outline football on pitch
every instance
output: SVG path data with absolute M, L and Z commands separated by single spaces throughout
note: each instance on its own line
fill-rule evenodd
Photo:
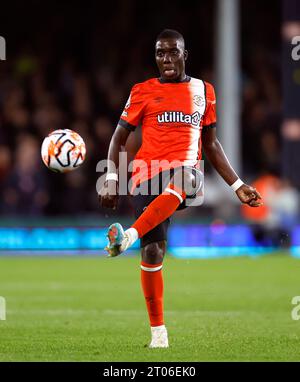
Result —
M 44 163 L 51 171 L 63 173 L 71 171 L 79 167 L 84 162 L 86 154 L 86 149 L 85 142 L 79 134 L 69 129 L 61 129 L 51 132 L 44 140 L 41 149 L 41 155 Z

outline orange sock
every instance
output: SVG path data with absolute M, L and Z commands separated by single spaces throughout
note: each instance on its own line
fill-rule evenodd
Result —
M 185 192 L 176 187 L 172 184 L 170 184 L 161 195 L 157 196 L 147 207 L 144 211 L 131 227 L 136 229 L 140 238 L 150 231 L 173 214 L 182 201 L 186 198 Z
M 162 263 L 153 265 L 141 262 L 141 281 L 142 287 L 146 302 L 150 323 L 151 326 L 159 326 L 164 325 L 163 310 L 163 284 L 162 267 Z

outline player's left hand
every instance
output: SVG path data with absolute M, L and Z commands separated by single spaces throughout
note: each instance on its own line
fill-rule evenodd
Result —
M 245 184 L 244 184 L 235 192 L 242 203 L 247 204 L 252 207 L 258 207 L 263 205 L 262 201 L 262 198 L 258 191 L 253 187 Z

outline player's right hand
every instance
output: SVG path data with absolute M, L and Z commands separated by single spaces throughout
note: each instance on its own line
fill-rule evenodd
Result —
M 115 180 L 106 180 L 98 195 L 100 204 L 103 207 L 107 208 L 116 209 L 118 201 L 118 182 Z

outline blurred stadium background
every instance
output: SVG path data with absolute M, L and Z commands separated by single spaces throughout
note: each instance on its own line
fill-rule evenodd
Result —
M 0 249 L 5 250 L 60 249 L 100 249 L 104 243 L 97 231 L 60 230 L 62 226 L 73 227 L 105 227 L 116 218 L 116 214 L 99 209 L 95 188 L 97 178 L 96 165 L 99 160 L 106 158 L 109 142 L 132 85 L 157 74 L 153 54 L 156 35 L 165 27 L 176 28 L 184 34 L 190 55 L 187 66 L 187 73 L 211 82 L 217 87 L 219 123 L 219 136 L 231 161 L 246 182 L 255 184 L 264 197 L 265 207 L 255 210 L 239 206 L 232 192 L 206 163 L 205 168 L 205 204 L 200 208 L 193 208 L 177 214 L 171 235 L 170 246 L 185 246 L 184 229 L 176 230 L 176 225 L 195 224 L 196 236 L 193 246 L 200 247 L 210 246 L 255 247 L 288 247 L 299 244 L 299 232 L 296 227 L 299 219 L 299 133 L 299 64 L 291 59 L 291 38 L 299 29 L 300 10 L 297 1 L 272 1 L 272 7 L 268 1 L 190 1 L 188 7 L 180 1 L 174 1 L 170 7 L 166 1 L 141 3 L 133 1 L 115 1 L 99 5 L 97 1 L 81 2 L 47 2 L 29 1 L 23 4 L 13 1 L 5 4 L 1 13 L 1 32 L 7 43 L 7 59 L 0 64 L 0 144 L 1 216 Z M 49 132 L 59 128 L 70 128 L 80 133 L 86 141 L 88 153 L 85 165 L 77 171 L 63 176 L 50 173 L 42 164 L 40 158 L 40 146 L 43 139 Z M 130 198 L 124 197 L 120 202 L 117 215 L 126 225 L 132 221 Z M 130 138 L 127 149 L 132 157 L 139 146 L 140 137 L 138 132 Z M 15 229 L 34 226 L 39 227 L 60 227 L 58 231 Z M 61 242 L 59 232 L 64 236 Z
M 122 196 L 117 213 L 99 208 L 96 191 L 97 162 L 106 158 L 109 142 L 133 84 L 157 75 L 154 58 L 154 40 L 163 28 L 175 28 L 184 35 L 189 53 L 187 73 L 216 85 L 219 137 L 231 162 L 246 182 L 255 185 L 263 197 L 265 205 L 258 209 L 241 207 L 232 192 L 205 162 L 205 201 L 203 206 L 176 213 L 170 230 L 169 255 L 180 258 L 211 258 L 242 255 L 255 256 L 271 253 L 286 257 L 300 257 L 299 193 L 300 189 L 300 61 L 292 60 L 292 38 L 300 33 L 300 3 L 296 0 L 220 0 L 158 1 L 114 0 L 109 2 L 87 1 L 32 1 L 20 2 L 12 0 L 1 4 L 0 33 L 6 40 L 6 61 L 0 61 L 0 295 L 10 295 L 10 285 L 19 285 L 19 292 L 28 281 L 36 280 L 31 292 L 39 290 L 39 272 L 43 272 L 40 260 L 11 259 L 4 255 L 104 255 L 105 231 L 108 225 L 117 220 L 128 226 L 134 220 L 130 198 Z M 87 144 L 87 160 L 79 170 L 63 175 L 52 173 L 45 167 L 40 158 L 40 143 L 49 132 L 59 128 L 70 128 L 81 134 Z M 138 132 L 130 137 L 127 148 L 131 158 L 139 146 L 140 137 Z M 60 283 L 71 270 L 75 286 L 78 275 L 64 260 Z M 283 264 L 273 270 L 285 272 L 286 277 L 294 268 Z M 296 278 L 291 278 L 290 292 L 297 295 Z M 57 276 L 50 265 L 49 286 Z M 94 284 L 90 285 L 91 291 L 103 276 L 94 274 Z M 85 278 L 90 280 L 87 269 L 82 262 Z M 113 270 L 102 264 L 104 272 Z M 184 281 L 190 280 L 186 269 Z M 19 353 L 15 359 L 25 359 Z M 17 298 L 17 290 L 10 296 Z M 276 303 L 269 311 L 276 309 Z

